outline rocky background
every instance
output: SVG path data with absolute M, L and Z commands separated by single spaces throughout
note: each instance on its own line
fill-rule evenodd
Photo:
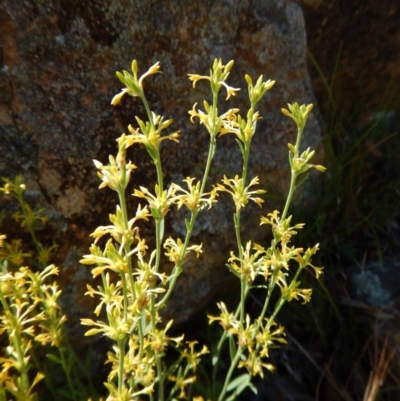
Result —
M 193 104 L 209 98 L 209 89 L 203 82 L 193 91 L 186 73 L 207 74 L 214 58 L 221 57 L 224 61 L 235 60 L 229 84 L 243 88 L 239 95 L 228 102 L 221 101 L 221 109 L 238 106 L 244 114 L 248 104 L 243 76 L 246 72 L 256 79 L 260 75 L 278 81 L 260 105 L 261 120 L 255 140 L 250 174 L 259 176 L 262 184 L 272 195 L 285 196 L 288 176 L 286 143 L 294 139 L 295 126 L 279 112 L 289 102 L 314 103 L 315 107 L 307 128 L 304 146 L 316 147 L 322 160 L 322 136 L 324 125 L 319 113 L 333 107 L 326 90 L 327 84 L 335 96 L 335 105 L 342 113 L 358 115 L 360 125 L 369 123 L 377 111 L 389 109 L 398 114 L 400 107 L 400 56 L 399 37 L 400 3 L 387 0 L 297 0 L 225 0 L 203 1 L 51 0 L 43 1 L 3 0 L 0 6 L 0 176 L 12 177 L 21 172 L 27 181 L 27 201 L 38 207 L 44 207 L 50 218 L 50 225 L 38 235 L 45 242 L 56 241 L 60 246 L 56 262 L 61 268 L 59 281 L 64 293 L 63 304 L 68 317 L 71 335 L 79 340 L 85 329 L 79 325 L 79 318 L 91 316 L 94 308 L 93 300 L 83 296 L 87 282 L 91 281 L 90 269 L 77 263 L 91 243 L 89 235 L 97 225 L 108 224 L 108 213 L 115 211 L 116 197 L 109 189 L 98 190 L 99 181 L 92 163 L 93 157 L 105 163 L 108 155 L 116 152 L 115 140 L 134 119 L 134 115 L 143 116 L 144 110 L 136 99 L 126 98 L 115 108 L 109 103 L 121 86 L 115 75 L 116 70 L 129 69 L 132 59 L 137 59 L 142 72 L 159 60 L 164 74 L 146 80 L 147 97 L 153 110 L 175 121 L 173 128 L 182 131 L 180 144 L 164 142 L 163 153 L 166 182 L 179 181 L 189 175 L 199 176 L 201 166 L 205 163 L 208 135 L 202 128 L 189 122 L 187 112 Z M 223 263 L 233 243 L 231 209 L 222 203 L 199 218 L 194 243 L 204 242 L 204 255 L 198 260 L 190 261 L 179 282 L 167 313 L 181 323 L 216 293 L 231 284 Z M 219 142 L 212 179 L 219 180 L 222 171 L 232 174 L 240 169 L 240 155 L 233 138 L 223 137 Z M 139 168 L 133 175 L 133 184 L 154 187 L 155 171 L 144 148 L 131 148 L 130 158 Z M 245 230 L 249 237 L 262 240 L 268 233 L 258 229 L 259 209 L 249 208 Z M 14 227 L 10 216 L 17 206 L 6 197 L 0 197 L 0 209 L 5 210 L 4 226 L 12 236 Z M 175 236 L 182 234 L 181 214 L 170 213 L 167 234 Z M 318 197 L 312 179 L 304 194 L 310 209 Z M 264 212 L 279 204 L 271 201 L 264 208 Z M 152 228 L 149 224 L 143 232 L 151 236 Z M 133 197 L 129 206 L 135 207 Z
M 69 317 L 69 330 L 78 347 L 85 329 L 79 324 L 79 318 L 92 316 L 93 300 L 83 296 L 87 282 L 91 281 L 90 269 L 77 262 L 90 246 L 90 234 L 96 226 L 108 224 L 108 213 L 115 211 L 116 195 L 107 189 L 98 190 L 99 181 L 92 163 L 93 157 L 106 163 L 108 155 L 116 152 L 115 140 L 137 116 L 145 112 L 136 99 L 126 98 L 116 107 L 109 106 L 111 99 L 121 88 L 114 71 L 129 68 L 133 58 L 137 59 L 142 72 L 159 60 L 164 74 L 146 79 L 146 92 L 152 108 L 158 113 L 175 120 L 173 128 L 182 130 L 181 144 L 164 143 L 163 152 L 166 182 L 178 181 L 189 175 L 199 176 L 208 148 L 206 132 L 200 126 L 189 124 L 187 112 L 193 104 L 209 98 L 209 89 L 203 82 L 193 91 L 186 73 L 207 74 L 213 59 L 235 60 L 229 84 L 244 88 L 244 72 L 256 78 L 261 74 L 278 82 L 260 105 L 261 120 L 254 145 L 250 174 L 260 176 L 262 186 L 277 199 L 286 194 L 288 174 L 286 143 L 294 139 L 294 125 L 278 111 L 289 102 L 316 103 L 305 136 L 305 146 L 316 147 L 322 160 L 322 134 L 331 114 L 348 117 L 365 127 L 383 111 L 398 118 L 400 110 L 400 3 L 392 0 L 296 0 L 216 0 L 212 1 L 94 0 L 2 0 L 0 6 L 0 176 L 12 177 L 21 172 L 28 185 L 27 199 L 32 205 L 45 208 L 51 223 L 38 234 L 44 243 L 57 242 L 60 246 L 55 262 L 62 268 L 59 280 L 63 290 L 63 306 Z M 232 284 L 223 263 L 233 244 L 230 202 L 226 196 L 220 204 L 200 217 L 193 242 L 205 244 L 205 252 L 201 259 L 190 261 L 181 277 L 166 314 L 197 329 L 189 317 L 215 294 Z M 290 332 L 300 333 L 300 343 L 312 343 L 315 338 L 302 326 L 296 327 L 301 316 L 288 316 L 290 344 L 278 356 L 280 365 L 287 364 L 287 375 L 268 376 L 260 388 L 258 399 L 314 400 L 302 394 L 315 394 L 316 378 L 334 376 L 335 370 L 348 381 L 348 371 L 333 347 L 347 341 L 338 336 L 326 345 L 328 351 L 302 349 Z M 372 268 L 362 265 L 364 286 L 360 285 L 360 265 L 347 273 L 349 285 L 360 298 L 354 317 L 359 317 L 362 310 L 373 317 L 373 308 L 382 308 L 382 302 L 399 306 L 397 278 L 398 255 L 395 263 L 371 263 Z M 223 137 L 219 142 L 212 179 L 217 181 L 223 172 L 232 174 L 240 169 L 240 157 L 233 138 Z M 140 167 L 133 175 L 132 184 L 153 187 L 155 172 L 144 149 L 136 147 L 130 150 L 130 159 Z M 6 197 L 0 197 L 0 209 L 6 212 L 1 231 L 17 237 L 22 235 L 10 217 L 17 206 Z M 249 238 L 266 239 L 269 234 L 257 226 L 261 210 L 255 207 L 248 210 L 246 232 Z M 321 187 L 314 178 L 296 200 L 305 203 L 312 213 Z M 183 229 L 179 213 L 170 213 L 166 234 L 179 236 Z M 247 94 L 243 91 L 226 104 L 221 98 L 221 109 L 238 106 L 244 114 L 247 108 Z M 339 400 L 345 394 L 327 385 L 322 399 Z M 264 207 L 263 213 L 281 204 L 271 198 Z M 93 371 L 104 364 L 99 355 L 94 355 Z M 398 174 L 398 156 L 391 161 L 393 175 Z M 311 372 L 313 357 L 324 371 Z M 359 346 L 365 340 L 355 331 L 355 341 Z M 349 319 L 345 326 L 358 325 L 359 320 Z M 379 150 L 374 155 L 379 161 L 386 157 Z M 143 226 L 143 233 L 151 236 L 152 228 Z M 334 297 L 338 305 L 344 297 L 340 292 Z M 365 298 L 371 298 L 362 309 L 358 305 Z M 328 334 L 336 328 L 322 328 Z M 133 197 L 129 207 L 136 208 Z M 345 277 L 340 265 L 338 274 Z M 328 227 L 329 231 L 336 232 L 336 227 Z M 319 109 L 327 120 L 322 121 Z M 325 311 L 329 315 L 330 303 Z
M 1 84 L 0 107 L 0 176 L 12 177 L 21 172 L 27 181 L 29 201 L 46 209 L 52 227 L 41 234 L 61 244 L 56 262 L 63 268 L 59 280 L 64 293 L 65 308 L 77 334 L 81 333 L 77 318 L 93 314 L 93 300 L 83 297 L 91 270 L 77 263 L 90 244 L 89 235 L 96 226 L 108 224 L 108 213 L 115 211 L 116 197 L 109 189 L 98 190 L 99 181 L 91 159 L 107 162 L 108 155 L 116 152 L 115 140 L 138 115 L 143 117 L 144 110 L 136 99 L 126 98 L 115 108 L 109 103 L 121 86 L 115 75 L 116 70 L 129 69 L 133 58 L 137 59 L 142 73 L 159 60 L 164 74 L 146 80 L 147 97 L 153 110 L 175 121 L 173 128 L 182 131 L 180 144 L 164 142 L 162 154 L 166 182 L 179 181 L 190 175 L 201 176 L 200 166 L 205 164 L 208 147 L 208 135 L 201 126 L 190 124 L 187 112 L 193 104 L 210 98 L 208 85 L 198 84 L 194 91 L 186 73 L 207 74 L 215 57 L 235 61 L 229 84 L 243 89 L 237 97 L 226 103 L 221 99 L 221 109 L 239 107 L 244 115 L 248 107 L 244 76 L 246 72 L 255 79 L 261 74 L 278 82 L 260 105 L 261 120 L 254 143 L 250 174 L 259 176 L 262 186 L 276 194 L 284 195 L 287 191 L 289 174 L 286 143 L 295 141 L 295 126 L 279 110 L 289 102 L 315 103 L 306 62 L 306 33 L 301 6 L 291 1 L 159 1 L 92 0 L 6 1 L 0 5 Z M 200 217 L 193 241 L 204 244 L 204 256 L 188 264 L 180 280 L 168 312 L 177 321 L 183 321 L 206 301 L 215 290 L 227 285 L 224 263 L 234 242 L 231 207 L 221 203 Z M 239 150 L 233 138 L 225 136 L 219 142 L 212 179 L 220 179 L 222 170 L 229 175 L 241 170 Z M 144 148 L 134 147 L 129 157 L 139 167 L 133 178 L 134 185 L 154 187 L 155 171 Z M 321 141 L 321 119 L 316 105 L 304 138 L 304 146 L 318 147 Z M 256 207 L 248 211 L 245 228 L 249 237 L 261 239 L 267 233 L 258 228 L 260 214 Z M 170 213 L 167 234 L 183 236 L 182 214 Z M 15 206 L 3 198 L 1 207 L 12 210 Z M 147 226 L 148 234 L 152 234 L 152 226 Z

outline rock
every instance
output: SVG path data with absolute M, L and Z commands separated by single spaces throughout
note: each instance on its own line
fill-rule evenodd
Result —
M 108 213 L 115 211 L 116 195 L 107 189 L 101 190 L 92 159 L 106 162 L 109 154 L 116 154 L 116 138 L 145 111 L 136 99 L 126 99 L 116 108 L 109 103 L 121 86 L 115 75 L 116 70 L 129 69 L 132 59 L 137 59 L 142 72 L 159 60 L 164 74 L 146 80 L 146 91 L 152 110 L 174 120 L 174 128 L 182 131 L 181 144 L 165 143 L 162 152 L 167 184 L 172 179 L 179 181 L 189 175 L 200 176 L 199 166 L 205 163 L 208 135 L 201 127 L 190 123 L 187 112 L 193 104 L 210 98 L 209 88 L 202 84 L 194 91 L 186 73 L 207 74 L 214 58 L 221 57 L 223 61 L 236 60 L 229 84 L 245 89 L 244 74 L 248 73 L 254 80 L 261 74 L 278 82 L 261 103 L 260 113 L 263 117 L 259 125 L 251 159 L 250 174 L 260 176 L 261 185 L 273 193 L 286 194 L 288 183 L 287 143 L 295 140 L 295 126 L 279 110 L 289 102 L 315 103 L 306 65 L 306 36 L 301 8 L 291 1 L 281 0 L 260 1 L 226 0 L 196 2 L 139 0 L 134 2 L 119 0 L 94 1 L 66 0 L 35 2 L 20 0 L 5 0 L 0 6 L 0 42 L 1 46 L 0 75 L 0 153 L 0 176 L 11 177 L 20 172 L 26 177 L 32 201 L 47 209 L 52 227 L 49 236 L 61 245 L 57 261 L 62 268 L 59 280 L 65 294 L 64 302 L 71 324 L 76 324 L 79 317 L 93 316 L 93 300 L 83 296 L 89 275 L 86 267 L 78 265 L 76 254 L 88 253 L 89 235 L 98 225 L 108 224 Z M 167 314 L 180 321 L 185 319 L 226 282 L 225 260 L 234 244 L 232 206 L 220 203 L 208 213 L 200 215 L 193 242 L 204 244 L 204 257 L 189 262 L 179 282 Z M 219 179 L 221 169 L 229 174 L 240 171 L 240 153 L 233 138 L 224 137 L 219 140 L 212 179 Z M 134 147 L 128 157 L 140 167 L 133 175 L 134 184 L 154 188 L 155 172 L 144 148 Z M 314 108 L 304 138 L 304 147 L 317 147 L 322 136 L 318 107 Z M 248 238 L 266 238 L 267 232 L 258 228 L 260 212 L 256 207 L 246 212 L 245 232 Z M 167 222 L 167 235 L 181 235 L 183 226 L 177 213 L 171 213 Z M 238 96 L 220 107 L 239 107 L 244 115 L 247 109 L 247 95 L 243 89 Z M 129 196 L 129 206 L 134 210 L 135 199 Z M 151 234 L 153 229 L 150 224 L 142 233 Z

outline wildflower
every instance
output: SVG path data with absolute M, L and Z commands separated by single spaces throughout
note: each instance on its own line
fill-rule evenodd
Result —
M 256 123 L 260 118 L 259 113 L 254 111 L 253 109 L 249 109 L 247 116 L 247 120 L 243 119 L 241 116 L 236 113 L 232 113 L 223 120 L 223 126 L 220 130 L 220 135 L 230 134 L 231 133 L 237 136 L 239 140 L 243 142 L 248 144 L 251 140 L 255 132 Z
M 310 289 L 302 289 L 298 288 L 301 283 L 300 281 L 293 281 L 288 288 L 285 289 L 282 293 L 283 297 L 289 302 L 294 299 L 299 300 L 299 297 L 304 299 L 303 300 L 303 305 L 311 300 L 312 290 Z
M 137 77 L 138 69 L 137 61 L 133 59 L 132 63 L 131 68 L 133 75 L 127 71 L 123 70 L 123 72 L 117 72 L 116 74 L 119 79 L 126 87 L 122 89 L 120 93 L 114 96 L 111 102 L 112 105 L 117 105 L 125 94 L 135 97 L 135 96 L 144 97 L 143 88 L 143 82 L 145 78 L 152 74 L 161 73 L 160 69 L 159 62 L 150 67 L 148 71 L 142 75 L 139 79 L 139 81 Z
M 139 220 L 143 219 L 147 221 L 150 214 L 146 205 L 143 209 L 140 204 L 138 206 L 135 217 L 129 220 L 127 226 L 126 224 L 121 210 L 119 204 L 116 209 L 116 214 L 110 214 L 109 217 L 110 221 L 114 224 L 106 226 L 101 226 L 97 227 L 95 231 L 90 235 L 95 238 L 94 244 L 95 243 L 106 234 L 110 234 L 117 243 L 121 244 L 121 249 L 125 247 L 126 244 L 131 245 L 134 241 L 135 237 L 138 241 L 140 238 L 138 234 L 138 227 L 134 228 L 133 225 Z
M 176 189 L 174 185 L 171 185 L 168 190 L 160 191 L 160 187 L 157 183 L 155 186 L 155 195 L 151 194 L 147 188 L 141 186 L 139 190 L 135 189 L 133 196 L 134 196 L 146 199 L 148 201 L 151 212 L 153 216 L 156 220 L 160 220 L 164 218 L 168 212 L 171 204 L 174 202 L 174 196 Z
M 180 392 L 177 397 L 181 399 L 185 399 L 186 397 L 185 386 L 194 382 L 195 382 L 196 378 L 195 376 L 190 377 L 186 378 L 182 375 L 178 375 L 178 377 L 172 375 L 168 377 L 169 380 L 175 382 L 175 386 L 174 387 L 180 390 Z
M 207 101 L 202 102 L 206 111 L 204 113 L 201 109 L 196 110 L 197 103 L 194 104 L 192 109 L 188 112 L 190 116 L 190 120 L 193 124 L 195 118 L 198 118 L 201 125 L 202 123 L 213 138 L 218 132 L 223 133 L 225 129 L 224 126 L 237 117 L 234 116 L 238 113 L 239 109 L 230 109 L 222 115 L 218 116 L 218 110 L 214 111 Z
M 214 187 L 210 192 L 205 193 L 201 193 L 200 182 L 199 180 L 194 186 L 193 184 L 194 178 L 188 177 L 182 181 L 187 183 L 188 190 L 184 190 L 183 188 L 178 185 L 174 184 L 174 189 L 176 194 L 174 197 L 173 201 L 177 206 L 179 210 L 183 204 L 192 212 L 196 212 L 208 206 L 209 210 L 212 206 L 212 204 L 217 202 L 216 198 L 217 194 L 217 188 Z
M 109 324 L 99 321 L 94 322 L 92 319 L 81 319 L 81 325 L 92 326 L 98 327 L 88 330 L 85 334 L 85 336 L 90 336 L 102 333 L 105 336 L 111 339 L 116 341 L 121 340 L 129 333 L 129 329 L 130 325 L 128 323 L 124 318 L 120 316 L 119 310 L 120 306 L 115 305 L 112 309 L 112 313 L 108 313 L 109 320 Z
M 33 254 L 29 252 L 24 252 L 22 249 L 22 239 L 14 239 L 10 244 L 6 242 L 2 242 L 2 249 L 0 249 L 0 261 L 7 260 L 14 266 L 19 267 L 23 265 L 26 258 L 30 258 Z M 3 240 L 5 237 L 3 235 Z
M 284 339 L 285 334 L 283 326 L 279 326 L 273 321 L 271 322 L 266 318 L 267 325 L 259 324 L 259 330 L 256 336 L 256 340 L 258 344 L 263 348 L 260 353 L 260 357 L 269 357 L 269 348 L 275 348 L 277 343 L 283 344 L 287 344 L 285 337 Z M 278 327 L 271 331 L 271 327 L 278 326 Z
M 262 264 L 263 260 L 264 259 L 259 257 L 265 252 L 258 250 L 255 253 L 251 254 L 251 248 L 252 242 L 248 241 L 245 248 L 242 247 L 242 260 L 238 257 L 232 252 L 229 260 L 229 265 L 231 270 L 233 269 L 237 274 L 240 279 L 242 277 L 249 283 L 253 282 Z M 239 261 L 238 265 L 235 261 Z
M 195 341 L 187 341 L 186 344 L 187 345 L 181 353 L 181 359 L 186 359 L 189 367 L 195 372 L 198 364 L 200 361 L 200 356 L 209 353 L 209 352 L 208 348 L 204 345 L 200 351 L 195 351 L 194 349 L 195 345 L 199 342 Z
M 261 207 L 261 205 L 264 201 L 259 197 L 255 197 L 252 195 L 259 194 L 263 194 L 267 192 L 261 189 L 253 191 L 249 191 L 250 187 L 258 184 L 259 180 L 258 177 L 253 178 L 248 186 L 244 187 L 243 177 L 241 178 L 237 175 L 232 179 L 228 179 L 224 174 L 223 185 L 218 183 L 217 187 L 220 191 L 224 191 L 229 193 L 231 195 L 236 207 L 236 212 L 242 208 L 247 204 L 249 200 L 252 200 Z
M 263 79 L 263 75 L 260 75 L 260 76 L 257 81 L 255 86 L 253 86 L 252 80 L 250 76 L 246 74 L 245 79 L 248 85 L 248 89 L 249 97 L 251 103 L 253 107 L 256 105 L 265 93 L 269 90 L 275 85 L 275 81 L 269 80 L 264 82 Z
M 301 107 L 298 103 L 294 103 L 292 104 L 288 104 L 288 110 L 283 108 L 281 110 L 284 115 L 292 119 L 301 132 L 304 128 L 308 118 L 309 113 L 310 113 L 313 108 L 312 104 L 306 105 L 301 105 Z
M 38 261 L 41 265 L 46 266 L 49 261 L 55 253 L 55 252 L 58 248 L 58 244 L 54 243 L 53 244 L 53 245 L 49 247 L 44 247 L 41 249 L 37 258 Z
M 168 347 L 168 343 L 172 341 L 179 345 L 184 337 L 183 335 L 178 337 L 173 338 L 166 335 L 166 333 L 173 323 L 173 320 L 170 320 L 167 324 L 164 329 L 156 329 L 149 333 L 149 336 L 153 339 L 150 341 L 148 341 L 148 345 L 156 352 L 161 353 Z
M 270 371 L 273 372 L 275 369 L 274 365 L 267 363 L 262 362 L 261 358 L 257 355 L 254 353 L 250 353 L 247 359 L 239 361 L 238 367 L 245 367 L 252 376 L 254 376 L 259 375 L 262 379 L 264 376 L 263 368 L 265 368 Z
M 140 129 L 134 129 L 132 125 L 127 126 L 131 134 L 126 137 L 132 143 L 140 143 L 144 144 L 151 155 L 152 155 L 152 151 L 158 151 L 161 142 L 168 139 L 177 142 L 181 131 L 175 131 L 167 135 L 161 136 L 161 132 L 168 127 L 173 123 L 172 119 L 164 121 L 162 116 L 158 116 L 152 112 L 151 115 L 152 122 L 145 122 L 136 116 L 136 120 L 138 123 Z
M 202 244 L 198 245 L 193 245 L 186 248 L 184 256 L 183 254 L 184 244 L 180 238 L 177 239 L 177 242 L 170 237 L 164 242 L 164 247 L 166 250 L 165 254 L 171 262 L 173 262 L 176 266 L 180 262 L 185 262 L 188 255 L 190 251 L 194 251 L 199 258 L 199 255 L 202 251 Z
M 215 59 L 214 61 L 212 70 L 210 72 L 210 76 L 204 76 L 196 74 L 188 74 L 190 80 L 193 81 L 193 87 L 195 88 L 196 83 L 201 80 L 206 80 L 210 81 L 211 87 L 214 94 L 218 93 L 221 87 L 224 86 L 227 92 L 227 96 L 226 101 L 232 96 L 236 96 L 236 92 L 240 90 L 229 86 L 225 82 L 229 75 L 229 72 L 232 67 L 234 62 L 232 61 L 225 65 L 223 65 L 221 59 Z
M 230 332 L 233 328 L 233 327 L 237 327 L 238 323 L 236 319 L 233 314 L 228 312 L 226 305 L 222 302 L 218 303 L 217 304 L 217 305 L 221 312 L 220 316 L 216 317 L 209 315 L 207 315 L 210 324 L 215 321 L 220 321 L 220 325 L 224 328 L 223 329 Z

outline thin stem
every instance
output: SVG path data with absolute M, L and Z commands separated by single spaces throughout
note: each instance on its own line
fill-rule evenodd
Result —
M 295 191 L 296 187 L 297 174 L 295 172 L 292 167 L 291 172 L 291 179 L 289 191 L 281 218 L 282 222 L 286 217 L 292 200 L 293 195 Z M 293 157 L 298 157 L 300 146 L 302 134 L 302 129 L 299 128 L 298 130 L 295 148 L 296 152 L 295 156 Z
M 226 377 L 223 388 L 219 396 L 218 401 L 223 401 L 225 397 L 227 390 L 231 380 L 232 375 L 238 363 L 243 351 L 243 347 L 238 347 L 236 354 L 233 361 L 232 362 L 229 370 L 226 376 Z
M 76 392 L 75 392 L 74 388 L 69 372 L 67 364 L 67 360 L 66 360 L 64 351 L 63 351 L 62 347 L 59 347 L 59 352 L 61 363 L 61 365 L 65 373 L 67 380 L 69 389 L 72 395 L 73 400 L 77 400 Z
M 156 352 L 156 363 L 158 375 L 159 389 L 158 396 L 158 400 L 160 401 L 164 401 L 165 396 L 164 395 L 164 372 L 162 368 L 162 361 L 160 356 L 158 352 Z
M 127 339 L 125 335 L 125 338 L 121 339 L 122 340 L 117 340 L 118 344 L 119 351 L 119 355 L 118 376 L 118 392 L 120 396 L 122 396 L 124 387 L 124 369 L 125 351 L 126 341 Z
M 9 306 L 0 287 L 0 300 L 3 306 L 5 312 L 12 316 L 12 322 L 13 327 L 9 327 L 7 330 L 10 338 L 10 334 L 12 333 L 14 347 L 16 351 L 17 355 L 19 369 L 18 369 L 21 377 L 22 389 L 28 395 L 30 386 L 28 375 L 28 369 L 24 358 L 24 354 L 22 350 L 20 334 L 22 333 L 18 329 L 18 324 L 19 326 L 17 315 L 16 317 L 14 313 Z
M 156 304 L 157 310 L 165 304 L 172 293 L 174 287 L 182 269 L 182 266 L 191 235 L 194 227 L 195 222 L 198 212 L 193 212 L 189 224 L 189 228 L 186 235 L 185 240 L 180 257 L 178 262 L 175 266 L 171 274 L 173 278 L 164 297 Z
M 190 219 L 189 226 L 182 249 L 178 263 L 174 267 L 172 274 L 173 278 L 164 297 L 157 303 L 156 307 L 158 308 L 165 304 L 169 298 L 175 286 L 177 280 L 182 270 L 182 267 L 191 236 L 198 213 L 198 211 L 193 211 Z M 210 169 L 212 164 L 213 157 L 215 153 L 216 147 L 216 138 L 217 132 L 211 132 L 210 135 L 210 139 L 209 150 L 206 165 L 203 176 L 200 189 L 200 197 L 203 195 L 208 178 Z M 213 92 L 213 98 L 212 115 L 214 126 L 215 128 L 216 126 L 218 93 L 214 94 Z
M 121 185 L 122 188 L 117 191 L 122 214 L 123 218 L 124 230 L 126 233 L 129 229 L 128 222 L 129 221 L 126 203 L 125 190 L 125 185 Z M 129 280 L 133 299 L 135 299 L 134 282 L 132 271 L 132 262 L 131 257 L 127 257 L 128 272 L 129 272 L 128 276 Z M 125 254 L 128 254 L 130 250 L 130 244 L 125 244 L 124 248 Z M 125 294 L 126 289 L 124 289 L 124 298 L 128 297 L 126 292 Z M 124 170 L 126 168 L 122 167 Z
M 40 243 L 37 239 L 34 229 L 34 226 L 35 222 L 33 221 L 29 221 L 28 217 L 29 217 L 30 214 L 28 210 L 29 206 L 24 201 L 22 197 L 22 194 L 17 194 L 15 195 L 20 205 L 23 214 L 27 220 L 27 226 L 33 242 L 35 246 L 37 253 L 40 254 L 42 250 L 42 247 Z

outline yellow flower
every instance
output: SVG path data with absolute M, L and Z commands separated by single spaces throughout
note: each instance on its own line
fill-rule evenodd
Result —
M 267 192 L 261 189 L 253 191 L 249 191 L 250 187 L 258 184 L 259 180 L 258 177 L 253 178 L 248 186 L 244 187 L 243 178 L 241 178 L 237 175 L 232 179 L 228 179 L 224 174 L 223 185 L 218 183 L 218 190 L 228 192 L 232 197 L 236 207 L 237 211 L 244 207 L 248 202 L 250 200 L 252 200 L 260 206 L 264 202 L 261 198 L 252 196 L 258 194 L 263 194 Z
M 111 105 L 117 105 L 121 100 L 123 96 L 127 93 L 128 93 L 128 89 L 127 88 L 123 88 L 120 93 L 114 96 L 111 102 Z
M 238 257 L 232 252 L 229 260 L 230 268 L 234 270 L 239 278 L 243 275 L 247 283 L 251 283 L 255 278 L 259 271 L 262 266 L 264 259 L 259 257 L 265 252 L 258 250 L 257 249 L 255 253 L 251 253 L 252 242 L 248 241 L 245 248 L 242 247 L 242 260 Z M 238 260 L 238 264 L 234 263 Z
M 248 89 L 250 101 L 253 107 L 255 106 L 265 93 L 275 85 L 275 81 L 269 80 L 264 82 L 263 79 L 263 75 L 260 75 L 260 76 L 257 81 L 255 86 L 253 86 L 252 80 L 250 76 L 246 74 L 245 77 L 246 81 L 248 84 Z
M 228 312 L 226 305 L 222 302 L 218 303 L 217 304 L 217 305 L 221 312 L 220 316 L 216 317 L 215 316 L 207 315 L 207 316 L 209 320 L 209 324 L 213 323 L 215 321 L 220 321 L 220 325 L 222 326 L 224 330 L 229 331 L 231 331 L 233 327 L 237 327 L 238 323 L 238 322 L 232 313 Z
M 173 338 L 166 335 L 166 333 L 173 323 L 173 320 L 170 320 L 167 324 L 164 329 L 156 329 L 149 333 L 149 336 L 153 339 L 147 343 L 154 351 L 161 353 L 167 348 L 168 344 L 172 341 L 179 345 L 181 341 L 182 341 L 184 337 L 183 335 L 178 337 Z
M 227 92 L 227 96 L 226 101 L 232 96 L 236 96 L 236 92 L 240 90 L 229 86 L 225 82 L 229 75 L 229 72 L 233 65 L 233 61 L 228 62 L 226 65 L 223 65 L 221 59 L 215 59 L 214 61 L 212 70 L 210 72 L 210 76 L 206 76 L 195 74 L 188 74 L 189 79 L 193 82 L 193 87 L 195 87 L 196 83 L 201 80 L 206 80 L 210 81 L 211 87 L 214 94 L 217 94 L 222 86 L 224 86 Z
M 180 238 L 177 239 L 177 242 L 170 237 L 164 242 L 164 247 L 166 250 L 165 254 L 169 259 L 169 260 L 175 264 L 178 264 L 180 260 L 184 263 L 190 251 L 194 251 L 199 258 L 199 255 L 202 251 L 202 244 L 198 245 L 193 245 L 186 248 L 185 255 L 182 255 L 183 251 L 183 246 L 184 244 Z
M 217 202 L 216 198 L 217 194 L 217 188 L 214 187 L 210 192 L 205 193 L 201 194 L 200 181 L 198 181 L 196 185 L 193 185 L 194 178 L 188 177 L 182 181 L 187 183 L 188 190 L 184 190 L 183 188 L 178 185 L 174 184 L 174 190 L 178 193 L 174 198 L 173 202 L 178 205 L 179 210 L 183 204 L 184 205 L 192 212 L 198 211 L 207 206 L 209 210 L 212 206 L 212 204 Z
M 209 353 L 209 352 L 208 348 L 204 345 L 200 351 L 196 351 L 195 352 L 194 347 L 197 343 L 197 341 L 187 341 L 186 343 L 187 347 L 181 352 L 181 359 L 186 359 L 188 364 L 191 369 L 195 372 L 201 356 L 202 355 Z
M 133 196 L 143 198 L 147 200 L 152 214 L 155 219 L 159 220 L 164 218 L 168 212 L 171 204 L 174 202 L 174 196 L 176 189 L 174 185 L 171 185 L 168 190 L 164 190 L 161 194 L 160 188 L 158 184 L 155 185 L 155 196 L 146 188 L 141 186 L 139 190 L 135 189 Z
M 124 69 L 122 73 L 118 71 L 116 74 L 119 79 L 126 87 L 122 89 L 120 93 L 114 96 L 111 102 L 112 105 L 117 105 L 125 94 L 129 94 L 131 96 L 138 96 L 143 97 L 143 82 L 145 78 L 152 74 L 161 73 L 160 69 L 159 62 L 150 67 L 148 71 L 141 76 L 138 81 L 137 75 L 138 69 L 136 60 L 133 60 L 131 68 L 133 75 L 126 71 Z

